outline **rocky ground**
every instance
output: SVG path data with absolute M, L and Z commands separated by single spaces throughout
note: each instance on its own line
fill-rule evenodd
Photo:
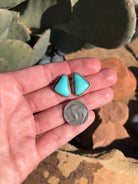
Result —
M 118 82 L 112 87 L 115 95 L 113 101 L 99 109 L 95 110 L 96 116 L 96 120 L 86 131 L 79 135 L 70 142 L 62 147 L 40 163 L 37 168 L 33 171 L 23 183 L 24 184 L 131 184 L 138 184 L 138 90 L 137 86 L 138 76 L 138 40 L 124 47 L 109 50 L 97 48 L 86 50 L 84 49 L 75 53 L 65 56 L 65 60 L 84 57 L 95 57 L 100 60 L 103 68 L 111 67 L 117 72 L 118 78 Z

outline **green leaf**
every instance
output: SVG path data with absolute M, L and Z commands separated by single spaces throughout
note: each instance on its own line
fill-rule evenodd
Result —
M 135 32 L 136 24 L 136 17 L 134 4 L 133 0 L 103 0 L 99 2 L 100 1 L 94 0 L 79 0 L 75 5 L 73 9 L 73 12 L 70 19 L 66 24 L 58 26 L 57 27 L 73 35 L 86 42 L 88 42 L 94 45 L 99 47 L 110 48 L 114 48 L 122 46 L 127 43 L 129 43 L 133 36 Z
M 51 36 L 51 42 L 56 48 L 62 52 L 67 54 L 70 53 L 74 52 L 81 49 L 83 46 L 85 42 L 77 38 L 76 37 L 61 30 L 53 30 Z
M 21 22 L 23 22 L 29 27 L 38 29 L 42 28 L 44 30 L 50 27 L 54 24 L 60 24 L 64 22 L 68 19 L 71 14 L 71 5 L 70 0 L 29 0 L 27 7 L 24 11 L 20 18 Z M 22 9 L 21 10 L 22 12 Z
M 50 36 L 50 30 L 46 30 L 44 33 L 36 43 L 33 48 L 33 53 L 34 59 L 33 64 L 37 63 L 43 56 L 45 54 L 49 44 Z
M 13 17 L 10 11 L 4 9 L 0 9 L 0 40 L 3 40 L 7 38 L 9 30 L 10 24 L 11 26 L 12 19 Z
M 3 59 L 8 62 L 8 71 L 16 70 L 19 69 L 31 66 L 33 61 L 33 59 L 32 48 L 27 44 L 21 41 L 17 40 L 5 40 L 0 42 L 0 58 Z
M 0 0 L 0 8 L 4 8 L 8 9 L 14 7 L 19 4 L 27 0 Z
M 23 23 L 14 21 L 11 26 L 9 30 L 8 39 L 20 40 L 26 42 L 28 42 L 30 39 L 30 35 L 28 31 L 27 32 L 27 28 Z
M 0 72 L 4 72 L 9 71 L 9 65 L 7 61 L 2 58 L 0 58 Z
M 137 19 L 136 28 L 135 32 L 136 31 L 132 39 L 132 41 L 136 40 L 138 37 L 138 0 L 134 0 L 135 8 Z

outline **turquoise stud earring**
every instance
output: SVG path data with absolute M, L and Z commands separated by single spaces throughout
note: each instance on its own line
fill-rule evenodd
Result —
M 73 88 L 74 94 L 78 96 L 83 94 L 90 86 L 90 83 L 83 77 L 79 74 L 78 73 L 74 73 L 73 76 Z
M 54 86 L 54 91 L 59 94 L 63 96 L 68 97 L 70 96 L 70 86 L 69 81 L 67 75 L 62 75 L 58 80 Z

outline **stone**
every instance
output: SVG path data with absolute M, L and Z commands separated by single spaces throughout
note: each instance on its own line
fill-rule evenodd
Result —
M 102 148 L 106 147 L 111 146 L 113 142 L 119 140 L 129 138 L 129 136 L 125 128 L 123 128 L 125 127 L 119 124 L 117 125 L 111 123 L 107 124 L 103 122 L 102 122 L 96 130 L 92 136 L 93 148 L 94 149 L 98 148 Z
M 64 57 L 58 53 L 53 53 L 53 55 L 51 59 L 52 64 L 54 62 L 59 62 L 64 61 Z
M 105 147 L 109 145 L 115 140 L 116 136 L 115 128 L 114 124 L 109 123 L 109 124 L 102 122 L 101 123 L 95 131 L 93 135 L 92 134 L 92 138 L 93 146 L 92 147 L 93 149 L 98 148 Z
M 137 81 L 135 77 L 131 71 L 127 68 L 123 62 L 116 58 L 111 58 L 101 61 L 101 69 L 110 68 L 112 68 L 117 74 L 118 79 L 116 83 L 112 88 L 114 93 L 114 97 L 113 100 L 118 101 L 116 100 L 121 100 L 132 95 L 135 91 L 137 86 Z
M 51 176 L 48 181 L 48 184 L 59 184 L 60 180 L 60 179 L 54 176 Z
M 79 155 L 74 153 L 66 152 L 59 150 L 55 152 L 45 159 L 38 165 L 37 169 L 33 171 L 23 183 L 24 184 L 39 184 L 37 183 L 46 184 L 44 183 L 51 184 L 101 184 L 101 180 L 103 184 L 128 184 L 132 183 L 133 184 L 137 184 L 138 178 L 138 161 L 134 159 L 130 158 L 126 158 L 122 152 L 114 149 L 106 152 L 96 153 L 83 154 Z M 46 178 L 45 175 L 43 177 L 43 173 L 46 173 Z
M 90 83 L 83 77 L 79 74 L 78 73 L 74 73 L 73 76 L 73 86 L 75 95 L 79 96 L 80 95 L 84 93 L 90 86 Z
M 51 62 L 51 57 L 47 56 L 46 56 L 40 60 L 38 64 L 41 65 L 42 64 L 46 64 Z
M 111 123 L 115 123 L 119 124 L 124 125 L 128 119 L 129 115 L 129 110 L 127 105 L 119 101 L 115 102 L 112 102 L 100 108 L 99 115 L 103 122 L 108 123 L 106 124 Z
M 127 122 L 129 115 L 129 110 L 127 105 L 121 102 L 112 102 L 100 108 L 99 115 L 101 119 L 101 123 L 100 124 L 93 134 L 92 136 L 93 144 L 93 149 L 100 147 L 105 147 L 110 145 L 113 141 L 121 139 L 128 138 L 129 136 L 124 126 L 123 125 Z
M 48 171 L 44 171 L 43 174 L 44 178 L 48 178 L 49 174 L 49 172 Z
M 95 47 L 97 48 L 91 49 L 83 49 L 72 54 L 66 55 L 65 58 L 66 60 L 78 58 L 93 57 L 94 57 L 101 61 L 112 57 L 117 58 L 122 61 L 123 61 L 127 68 L 128 67 L 138 67 L 138 62 L 131 52 L 124 47 L 122 47 L 115 49 L 106 49 Z
M 69 152 L 76 151 L 79 149 L 73 145 L 72 145 L 68 143 L 67 143 L 61 147 L 60 150 Z
M 69 83 L 68 79 L 66 75 L 62 75 L 58 81 L 56 83 L 54 87 L 55 92 L 63 96 L 68 97 L 69 97 L 70 93 L 70 90 Z

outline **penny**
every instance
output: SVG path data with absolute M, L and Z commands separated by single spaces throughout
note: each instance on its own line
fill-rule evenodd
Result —
M 87 107 L 83 102 L 76 100 L 70 102 L 65 106 L 64 111 L 64 117 L 67 123 L 68 122 L 70 124 L 74 126 L 77 126 L 81 125 L 88 119 L 89 111 Z

